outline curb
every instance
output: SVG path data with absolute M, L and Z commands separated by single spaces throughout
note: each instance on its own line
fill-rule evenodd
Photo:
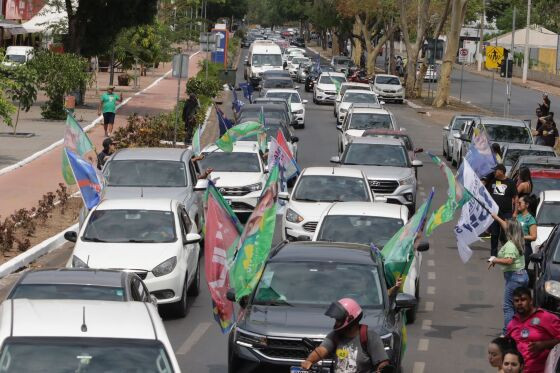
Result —
M 77 223 L 49 238 L 4 263 L 0 267 L 0 279 L 9 275 L 26 266 L 40 257 L 50 252 L 60 248 L 66 241 L 64 237 L 65 232 L 78 229 L 79 223 Z

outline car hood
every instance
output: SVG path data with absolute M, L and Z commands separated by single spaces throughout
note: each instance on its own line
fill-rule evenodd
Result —
M 73 254 L 88 264 L 89 268 L 103 268 L 122 269 L 145 270 L 150 271 L 165 260 L 177 255 L 177 249 L 180 245 L 177 241 L 170 243 L 109 243 L 85 242 L 80 239 L 74 249 Z
M 291 107 L 290 108 L 292 112 L 294 112 L 298 110 L 304 109 L 304 105 L 301 103 L 291 103 Z
M 391 180 L 400 180 L 415 174 L 414 173 L 412 168 L 399 167 L 381 166 L 352 165 L 342 165 L 343 167 L 360 169 L 365 173 L 368 179 L 374 179 L 378 180 L 382 179 Z
M 336 86 L 333 84 L 318 83 L 317 82 L 316 87 L 322 90 L 332 91 L 336 91 Z
M 238 327 L 251 332 L 263 335 L 282 337 L 300 337 L 323 338 L 332 330 L 333 324 L 333 319 L 324 315 L 326 307 L 297 307 L 275 306 L 266 306 L 254 305 L 249 307 L 242 321 L 238 323 Z M 365 309 L 362 323 L 366 324 L 382 335 L 381 331 L 385 319 L 385 315 L 382 309 Z
M 331 205 L 331 202 L 302 202 L 290 200 L 288 207 L 295 211 L 305 219 L 305 221 L 318 221 L 325 210 L 325 209 Z
M 188 187 L 127 187 L 109 186 L 103 189 L 103 199 L 134 199 L 142 197 L 145 198 L 168 198 L 183 201 L 187 198 L 190 192 Z
M 389 84 L 381 84 L 377 83 L 374 85 L 381 89 L 386 90 L 397 90 L 400 88 L 402 88 L 402 86 Z
M 262 181 L 262 173 L 253 173 L 249 172 L 245 173 L 231 172 L 215 172 L 215 171 L 211 173 L 211 178 L 215 183 L 216 187 L 238 187 L 245 186 L 257 183 Z

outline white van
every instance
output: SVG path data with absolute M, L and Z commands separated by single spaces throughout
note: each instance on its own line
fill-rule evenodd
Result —
M 283 66 L 281 49 L 277 44 L 272 41 L 264 40 L 256 40 L 250 47 L 246 63 L 245 74 L 246 79 L 255 87 L 259 85 L 263 72 L 271 70 L 283 70 Z
M 19 64 L 24 64 L 33 58 L 34 52 L 34 48 L 29 46 L 10 46 L 7 47 L 3 63 L 3 65 L 8 66 L 13 66 Z

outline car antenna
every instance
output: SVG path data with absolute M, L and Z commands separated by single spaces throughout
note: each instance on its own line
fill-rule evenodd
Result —
M 87 332 L 87 327 L 85 317 L 85 306 L 83 306 L 83 322 L 81 326 L 81 331 L 83 332 Z
M 86 266 L 89 266 L 89 262 L 90 256 L 89 254 L 86 261 Z
M 336 174 L 335 173 L 334 167 L 332 167 L 332 175 Z
M 143 198 L 143 187 L 141 187 L 141 192 L 140 197 Z

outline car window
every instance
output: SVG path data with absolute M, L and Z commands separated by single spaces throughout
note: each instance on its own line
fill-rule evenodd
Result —
M 267 92 L 266 97 L 273 98 L 279 98 L 287 100 L 291 100 L 292 103 L 301 103 L 300 97 L 297 93 L 293 92 Z
M 18 299 L 22 298 L 29 299 L 69 299 L 92 300 L 119 301 L 125 301 L 124 289 L 120 287 L 97 286 L 84 284 L 18 284 L 9 298 L 14 299 Z
M 107 165 L 104 173 L 106 180 L 108 186 L 135 187 L 183 187 L 187 186 L 187 171 L 184 162 L 180 161 L 142 160 L 111 160 Z
M 353 113 L 349 121 L 347 129 L 367 130 L 368 129 L 389 129 L 393 128 L 392 119 L 389 114 L 360 113 Z
M 131 283 L 133 297 L 135 301 L 145 302 L 149 302 L 150 301 L 149 296 L 149 294 L 146 289 L 144 284 L 143 283 L 139 278 L 135 277 L 133 277 Z
M 343 95 L 344 96 L 342 100 L 343 102 L 358 103 L 374 103 L 372 104 L 378 103 L 377 97 L 378 96 L 372 93 L 370 95 L 369 93 L 355 92 L 350 91 Z
M 343 164 L 365 165 L 376 166 L 409 167 L 408 155 L 404 146 L 379 144 L 362 144 L 350 143 L 343 154 L 342 161 Z
M 303 175 L 298 182 L 295 190 L 293 193 L 293 199 L 299 201 L 315 202 L 358 201 L 370 201 L 367 183 L 361 178 L 323 175 Z
M 276 66 L 281 66 L 282 64 L 282 59 L 280 54 L 253 54 L 252 57 L 252 64 L 255 66 L 263 66 L 267 65 Z
M 452 129 L 453 130 L 461 130 L 464 128 L 464 124 L 470 120 L 472 120 L 468 118 L 456 118 L 453 124 Z
M 202 167 L 202 169 L 211 168 L 216 172 L 261 172 L 261 168 L 257 153 L 231 152 L 232 153 L 224 152 L 214 152 L 212 153 L 204 153 L 205 157 L 203 160 L 199 161 Z
M 183 241 L 186 242 L 186 235 L 191 231 L 192 227 L 192 222 L 190 218 L 185 210 L 181 208 L 180 217 L 181 225 L 183 233 Z
M 532 179 L 533 185 L 533 189 L 532 193 L 538 196 L 542 191 L 551 190 L 560 190 L 560 178 L 555 178 L 533 177 Z
M 531 136 L 528 129 L 524 126 L 497 125 L 493 124 L 485 124 L 484 126 L 487 134 L 490 141 L 500 142 L 530 144 L 531 142 Z
M 195 170 L 195 167 L 192 161 L 189 161 L 189 173 L 191 178 L 191 182 L 194 187 L 197 183 L 197 174 Z
M 381 76 L 376 76 L 375 81 L 375 83 L 380 84 L 396 85 L 400 85 L 401 84 L 399 79 L 395 77 Z
M 345 242 L 366 244 L 368 245 L 372 243 L 381 249 L 387 242 L 403 225 L 402 219 L 372 216 L 366 216 L 360 215 L 356 216 L 348 215 L 327 215 L 323 220 L 317 237 L 317 241 Z
M 556 224 L 560 224 L 560 202 L 544 202 L 541 206 L 538 213 L 537 218 L 537 224 L 541 226 L 555 226 Z
M 504 159 L 503 163 L 507 166 L 511 166 L 517 161 L 520 156 L 552 156 L 552 157 L 556 156 L 553 150 L 545 150 L 523 149 L 508 149 L 505 155 L 504 154 Z

